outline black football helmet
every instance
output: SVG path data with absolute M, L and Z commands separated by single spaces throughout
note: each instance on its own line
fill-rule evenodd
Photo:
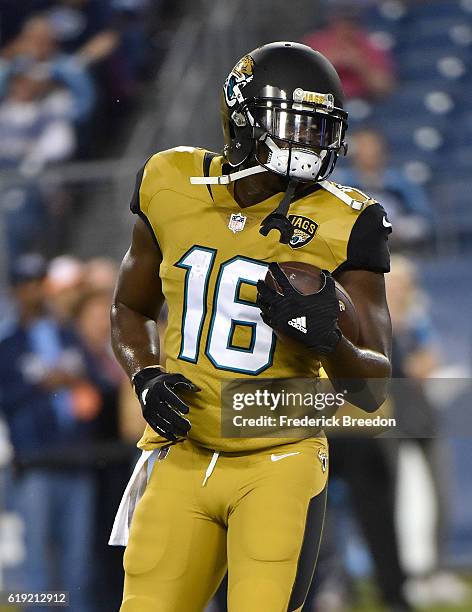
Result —
M 225 144 L 224 155 L 231 166 L 236 167 L 253 160 L 268 170 L 291 179 L 305 182 L 325 180 L 333 170 L 339 154 L 346 151 L 344 137 L 347 126 L 347 112 L 343 110 L 344 96 L 340 79 L 333 66 L 322 54 L 303 44 L 291 42 L 276 42 L 261 46 L 243 57 L 234 67 L 225 82 L 221 98 L 221 111 Z
M 321 183 L 333 172 L 339 153 L 347 153 L 344 138 L 347 127 L 347 112 L 343 110 L 344 96 L 340 79 L 332 64 L 320 53 L 305 45 L 293 42 L 274 42 L 255 49 L 239 60 L 226 79 L 221 97 L 221 109 L 224 138 L 224 156 L 234 171 L 219 177 L 190 177 L 193 184 L 227 184 L 235 180 L 258 173 L 269 171 L 286 178 L 288 182 L 286 192 L 278 207 L 261 224 L 260 232 L 266 236 L 273 228 L 281 232 L 280 242 L 288 243 L 293 235 L 293 228 L 286 215 L 299 183 Z

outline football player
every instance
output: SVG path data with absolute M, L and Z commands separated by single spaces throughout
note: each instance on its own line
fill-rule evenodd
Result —
M 120 525 L 129 538 L 124 558 L 125 578 L 122 612 L 190 612 L 203 610 L 228 569 L 228 607 L 231 612 L 276 612 L 301 610 L 313 574 L 322 531 L 328 472 L 326 439 L 322 435 L 302 439 L 222 438 L 220 388 L 225 380 L 262 376 L 268 378 L 318 377 L 322 367 L 331 379 L 387 379 L 390 374 L 390 320 L 385 298 L 383 274 L 389 270 L 387 237 L 391 229 L 382 206 L 357 190 L 327 181 L 344 146 L 347 119 L 340 80 L 332 65 L 319 53 L 299 43 L 280 42 L 264 45 L 241 58 L 224 83 L 221 104 L 225 144 L 222 156 L 199 148 L 180 147 L 153 155 L 139 172 L 131 207 L 137 218 L 129 251 L 124 257 L 112 307 L 113 344 L 116 355 L 132 381 L 148 425 L 139 443 L 146 465 L 145 489 L 129 521 L 141 471 L 136 469 L 115 524 L 115 537 Z M 305 297 L 293 290 L 276 262 L 303 261 L 327 271 L 322 291 Z M 344 338 L 337 324 L 338 303 L 334 291 L 334 276 L 352 296 L 360 319 L 360 336 L 357 345 Z M 168 307 L 168 325 L 165 337 L 166 366 L 160 367 L 156 320 L 165 299 Z M 270 268 L 284 294 L 276 293 L 263 280 Z M 290 336 L 296 343 L 277 342 L 274 329 Z

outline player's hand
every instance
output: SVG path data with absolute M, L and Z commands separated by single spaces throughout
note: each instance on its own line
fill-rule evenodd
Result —
M 339 311 L 339 305 L 335 290 L 335 283 L 329 272 L 323 270 L 324 280 L 324 285 L 316 294 L 304 295 L 296 290 L 276 263 L 271 263 L 269 269 L 281 290 L 282 295 L 268 286 L 262 279 L 257 284 L 258 293 L 256 302 L 260 309 L 263 321 L 271 327 L 305 346 L 320 355 L 325 355 L 334 351 L 342 335 L 337 323 L 337 318 Z
M 149 367 L 138 371 L 133 377 L 133 384 L 142 408 L 144 418 L 156 433 L 171 441 L 176 441 L 178 437 L 185 437 L 191 427 L 189 420 L 181 415 L 189 413 L 189 407 L 174 393 L 180 389 L 195 392 L 201 390 L 183 375 L 167 373 L 157 367 Z

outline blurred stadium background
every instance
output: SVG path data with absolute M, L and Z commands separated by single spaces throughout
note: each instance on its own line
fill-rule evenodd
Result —
M 397 233 L 391 249 L 395 254 L 390 292 L 397 348 L 397 375 L 412 378 L 421 388 L 421 400 L 413 394 L 404 406 L 406 431 L 418 402 L 424 401 L 435 441 L 433 445 L 414 434 L 394 449 L 395 516 L 401 562 L 407 577 L 404 587 L 411 602 L 421 610 L 472 610 L 472 505 L 470 399 L 472 280 L 472 179 L 472 0 L 296 0 L 22 0 L 0 0 L 0 590 L 30 588 L 42 584 L 34 567 L 27 567 L 29 546 L 44 555 L 44 578 L 52 591 L 68 587 L 81 612 L 118 609 L 121 584 L 121 550 L 108 550 L 104 542 L 135 455 L 134 444 L 142 424 L 127 382 L 123 380 L 108 347 L 107 311 L 117 266 L 128 245 L 133 221 L 128 206 L 136 171 L 153 152 L 179 145 L 194 145 L 220 151 L 219 88 L 236 60 L 251 48 L 273 40 L 299 40 L 327 53 L 339 70 L 348 92 L 350 153 L 338 162 L 334 180 L 362 188 L 384 203 Z M 351 511 L 349 481 L 341 468 L 332 481 L 334 536 L 322 556 L 307 611 L 396 609 L 381 581 L 387 558 L 374 560 L 357 511 Z M 74 328 L 78 340 L 63 343 L 37 332 L 35 360 L 22 342 L 9 344 L 18 316 L 47 304 L 58 330 Z M 64 449 L 54 440 L 27 427 L 22 418 L 58 407 L 58 389 L 74 407 L 64 430 L 73 442 Z M 7 388 L 18 356 L 17 374 L 25 377 L 29 389 L 15 389 L 23 417 L 13 417 Z M 76 486 L 78 499 L 89 500 L 78 513 L 62 502 Z M 29 521 L 56 530 L 31 536 Z M 42 496 L 54 486 L 57 506 L 47 507 Z M 80 353 L 81 367 L 71 358 L 65 366 L 64 351 Z M 24 255 L 40 253 L 48 263 L 45 271 L 40 259 Z M 52 477 L 53 483 L 34 478 L 39 473 Z M 38 280 L 31 297 L 24 288 Z M 445 381 L 431 388 L 427 378 Z M 382 539 L 382 521 L 373 527 Z M 97 379 L 88 373 L 96 369 L 104 373 Z

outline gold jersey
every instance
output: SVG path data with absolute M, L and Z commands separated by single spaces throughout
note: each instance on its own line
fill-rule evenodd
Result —
M 264 278 L 269 262 L 300 261 L 334 272 L 351 268 L 388 272 L 387 221 L 382 207 L 360 191 L 326 182 L 316 185 L 314 191 L 292 203 L 288 217 L 296 230 L 290 244 L 279 243 L 279 232 L 273 231 L 265 238 L 259 232 L 261 222 L 277 205 L 283 194 L 279 193 L 256 205 L 242 209 L 233 198 L 231 186 L 192 185 L 191 176 L 220 176 L 225 169 L 224 158 L 199 148 L 179 147 L 153 155 L 139 174 L 131 209 L 144 219 L 153 233 L 163 257 L 159 272 L 168 309 L 168 323 L 165 337 L 166 371 L 181 373 L 200 388 L 201 392 L 183 395 L 190 408 L 189 418 L 192 426 L 188 437 L 201 446 L 220 451 L 235 452 L 252 450 L 283 444 L 294 440 L 259 438 L 225 438 L 221 436 L 221 384 L 224 380 L 260 376 L 265 378 L 318 377 L 320 367 L 319 362 L 277 340 L 273 330 L 263 322 L 255 302 L 257 281 Z M 145 450 L 162 445 L 163 441 L 148 425 L 138 445 Z

